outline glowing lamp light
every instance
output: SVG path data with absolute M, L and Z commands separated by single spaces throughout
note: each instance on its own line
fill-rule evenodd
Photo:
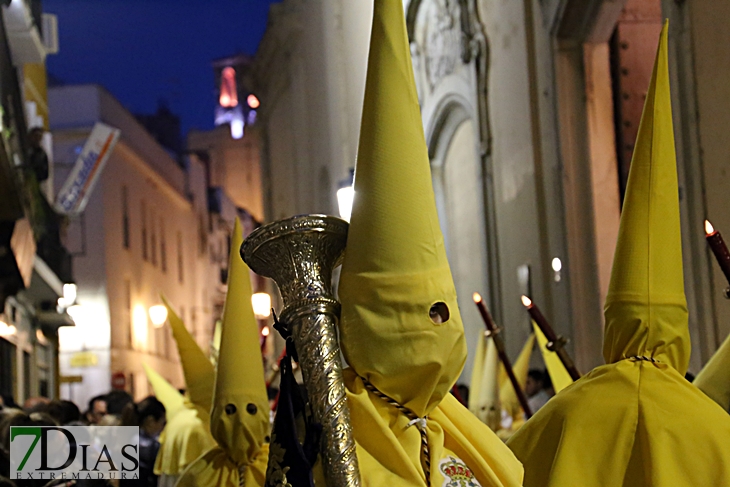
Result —
M 247 103 L 250 108 L 255 110 L 256 109 L 260 106 L 260 102 L 258 98 L 253 94 L 249 94 L 247 98 Z
M 150 319 L 152 323 L 155 328 L 159 328 L 163 326 L 167 319 L 168 313 L 167 309 L 164 305 L 158 304 L 150 307 L 148 311 Z
M 264 326 L 261 330 L 261 332 L 262 336 L 267 337 L 270 335 L 270 329 L 268 326 Z
M 562 268 L 562 264 L 561 260 L 557 257 L 556 257 L 552 260 L 551 265 L 554 272 L 560 272 Z
M 263 292 L 259 292 L 253 294 L 251 298 L 253 310 L 255 315 L 257 319 L 267 319 L 271 314 L 271 298 L 269 294 Z
M 39 343 L 44 346 L 48 345 L 48 341 L 47 338 L 41 329 L 36 329 L 36 338 Z
M 476 292 L 474 292 L 473 295 L 473 301 L 478 304 L 478 303 L 482 302 L 482 298 L 480 294 Z
M 231 136 L 232 138 L 237 140 L 242 138 L 244 134 L 244 122 L 240 118 L 236 118 L 231 120 L 230 124 Z
M 77 296 L 77 285 L 73 283 L 67 283 L 63 285 L 63 299 L 65 303 L 69 306 L 75 303 Z
M 337 191 L 337 198 L 340 216 L 344 220 L 349 222 L 351 217 L 354 195 L 355 194 L 353 186 L 349 186 L 341 188 Z
M 529 307 L 533 304 L 532 303 L 531 299 L 524 295 L 522 295 L 521 298 L 522 303 L 525 307 Z
M 710 235 L 714 233 L 715 231 L 713 225 L 708 221 L 710 220 L 705 220 L 705 229 L 706 235 Z
M 143 305 L 138 304 L 133 308 L 132 322 L 133 339 L 135 346 L 144 350 L 146 349 L 147 345 L 148 323 L 147 318 L 148 314 Z
M 15 335 L 17 331 L 16 327 L 14 325 L 10 325 L 2 321 L 0 321 L 0 336 L 5 337 Z

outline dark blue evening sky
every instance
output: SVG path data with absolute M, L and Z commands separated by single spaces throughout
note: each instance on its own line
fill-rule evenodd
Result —
M 269 6 L 274 0 L 43 0 L 44 11 L 58 15 L 59 54 L 47 56 L 48 72 L 66 84 L 98 83 L 107 89 L 134 113 L 155 113 L 159 98 L 167 100 L 171 110 L 180 116 L 184 133 L 191 128 L 212 128 L 215 102 L 215 89 L 211 60 L 241 52 L 254 55 L 265 30 Z

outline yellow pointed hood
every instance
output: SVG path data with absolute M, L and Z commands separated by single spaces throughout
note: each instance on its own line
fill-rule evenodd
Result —
M 728 336 L 720 347 L 696 377 L 693 384 L 701 390 L 725 410 L 730 412 L 730 336 Z
M 533 320 L 532 325 L 545 366 L 556 394 L 574 382 L 570 375 L 558 356 L 555 352 L 548 350 L 547 346 L 548 340 Z
M 483 347 L 480 373 L 473 374 L 472 385 L 469 398 L 469 409 L 481 421 L 486 424 L 494 431 L 499 430 L 501 421 L 500 388 L 498 378 L 499 358 L 493 338 L 482 335 L 479 345 Z
M 229 260 L 228 289 L 223 313 L 221 341 L 215 385 L 215 396 L 211 419 L 211 432 L 220 446 L 237 465 L 248 465 L 260 451 L 269 432 L 269 410 L 259 338 L 258 326 L 251 303 L 252 290 L 249 269 L 238 254 L 243 240 L 240 223 L 237 218 L 233 233 Z
M 609 364 L 630 356 L 647 356 L 671 366 L 683 375 L 687 369 L 690 351 L 688 316 L 684 291 L 677 174 L 669 83 L 667 41 L 668 24 L 664 23 L 650 86 L 647 95 L 633 155 L 622 212 L 618 239 L 605 309 L 604 359 Z
M 470 384 L 468 402 L 468 408 L 472 413 L 476 414 L 477 408 L 476 404 L 477 404 L 479 397 L 482 378 L 484 374 L 486 354 L 488 345 L 487 338 L 483 332 L 480 332 L 475 351 L 472 372 L 470 380 Z
M 530 360 L 534 346 L 535 338 L 535 334 L 530 334 L 523 346 L 517 359 L 513 364 L 513 371 L 521 388 L 524 390 L 529 372 Z M 503 408 L 515 418 L 521 415 L 521 407 L 512 383 L 508 379 L 500 384 L 500 398 Z M 503 375 L 507 377 L 506 370 Z
M 154 391 L 156 398 L 164 405 L 166 413 L 166 418 L 169 420 L 184 408 L 184 399 L 183 395 L 158 373 L 146 364 L 143 364 L 144 371 Z
M 215 375 L 213 366 L 187 329 L 184 324 L 163 295 L 162 300 L 168 311 L 168 318 L 180 357 L 185 378 L 187 395 L 193 404 L 209 412 L 212 402 L 213 383 Z
M 402 2 L 398 0 L 379 0 L 375 3 L 360 140 L 354 186 L 355 196 L 340 285 L 342 312 L 340 341 L 345 358 L 358 375 L 368 380 L 382 392 L 420 416 L 426 415 L 445 397 L 461 372 L 466 356 L 466 345 L 453 282 L 438 221 L 429 162 L 410 57 Z M 435 303 L 444 303 L 448 310 L 448 320 L 435 325 L 428 312 Z

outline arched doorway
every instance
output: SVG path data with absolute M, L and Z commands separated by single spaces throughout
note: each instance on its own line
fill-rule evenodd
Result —
M 471 299 L 474 292 L 478 292 L 486 297 L 489 293 L 485 210 L 483 190 L 484 186 L 481 162 L 478 153 L 478 139 L 476 123 L 464 108 L 456 103 L 443 110 L 441 122 L 430 139 L 433 182 L 440 222 L 459 301 L 469 352 L 461 382 L 468 382 L 471 373 L 472 363 L 478 336 L 484 329 L 478 312 Z

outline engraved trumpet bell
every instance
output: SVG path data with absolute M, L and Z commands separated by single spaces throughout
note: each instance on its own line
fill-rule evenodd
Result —
M 253 271 L 276 282 L 282 296 L 284 307 L 281 313 L 281 321 L 289 328 L 296 348 L 315 420 L 322 424 L 322 456 L 327 486 L 360 486 L 359 471 L 342 373 L 336 329 L 341 307 L 334 297 L 332 286 L 332 271 L 339 263 L 344 252 L 347 237 L 348 223 L 335 217 L 316 215 L 303 215 L 275 222 L 261 227 L 250 234 L 241 247 L 241 256 Z

